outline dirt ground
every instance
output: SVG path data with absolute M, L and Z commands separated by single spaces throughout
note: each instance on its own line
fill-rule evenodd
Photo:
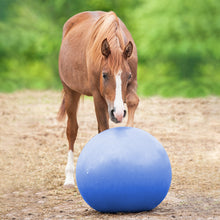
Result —
M 167 196 L 159 206 L 153 210 L 148 212 L 134 213 L 102 214 L 89 207 L 84 201 L 79 193 L 78 189 L 63 189 L 65 175 L 64 173 L 68 150 L 65 132 L 66 122 L 57 123 L 56 116 L 61 100 L 61 93 L 50 91 L 41 92 L 23 91 L 10 94 L 0 94 L 0 219 L 133 219 L 220 219 L 220 98 L 214 97 L 191 99 L 176 98 L 166 99 L 157 97 L 147 98 L 142 98 L 135 118 L 135 127 L 141 128 L 155 136 L 165 148 L 171 161 L 173 177 L 171 186 Z M 81 103 L 79 109 L 79 132 L 75 147 L 75 165 L 80 152 L 84 146 L 97 132 L 97 126 L 92 99 L 85 98 Z M 111 123 L 111 127 L 116 126 Z

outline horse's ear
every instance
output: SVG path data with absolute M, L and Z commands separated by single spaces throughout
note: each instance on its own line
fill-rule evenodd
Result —
M 133 45 L 131 41 L 129 41 L 129 43 L 125 46 L 124 51 L 123 53 L 125 58 L 129 58 L 132 54 L 133 50 Z
M 109 44 L 107 40 L 107 38 L 105 38 L 102 43 L 101 47 L 101 51 L 103 55 L 107 58 L 110 54 L 111 52 Z

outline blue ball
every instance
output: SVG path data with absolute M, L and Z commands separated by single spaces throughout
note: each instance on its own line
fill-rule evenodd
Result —
M 105 131 L 92 138 L 86 145 L 82 151 L 78 159 L 76 169 L 76 178 L 79 191 L 85 201 L 94 209 L 101 212 L 137 212 L 151 210 L 160 204 L 167 194 L 171 183 L 172 175 L 170 162 L 167 154 L 165 150 L 155 137 L 144 131 L 136 128 L 124 127 L 117 127 Z

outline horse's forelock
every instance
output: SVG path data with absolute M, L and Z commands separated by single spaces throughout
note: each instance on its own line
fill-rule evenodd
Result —
M 113 74 L 117 74 L 120 69 L 122 69 L 122 62 L 123 58 L 121 50 L 114 50 L 109 58 L 109 66 L 110 66 L 113 73 Z

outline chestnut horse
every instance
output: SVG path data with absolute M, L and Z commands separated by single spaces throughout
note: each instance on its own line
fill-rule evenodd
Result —
M 136 93 L 137 83 L 137 52 L 136 47 L 131 35 L 122 21 L 118 18 L 114 12 L 108 12 L 96 11 L 94 12 L 82 12 L 72 17 L 64 24 L 62 42 L 59 57 L 59 68 L 60 78 L 63 85 L 64 95 L 58 117 L 61 120 L 67 114 L 68 118 L 67 125 L 67 137 L 69 144 L 68 160 L 65 171 L 66 175 L 66 179 L 64 185 L 69 186 L 74 186 L 74 177 L 73 179 L 74 170 L 73 157 L 74 143 L 76 139 L 78 127 L 77 118 L 77 108 L 79 101 L 81 95 L 93 96 L 96 115 L 98 126 L 98 133 L 109 128 L 109 118 L 116 123 L 120 123 L 126 114 L 125 105 L 127 105 L 128 113 L 128 117 L 127 126 L 133 126 L 134 114 L 139 102 L 139 99 Z

